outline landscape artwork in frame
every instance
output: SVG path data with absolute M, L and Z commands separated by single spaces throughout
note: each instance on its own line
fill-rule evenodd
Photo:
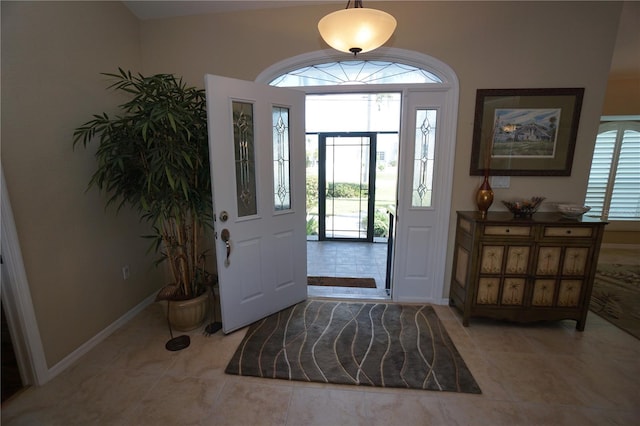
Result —
M 570 175 L 584 88 L 570 89 L 481 89 L 477 91 L 476 106 L 470 171 L 470 175 L 484 175 L 486 170 L 490 175 Z
M 495 125 L 494 137 L 490 155 L 494 158 L 521 157 L 526 158 L 554 158 L 557 139 L 557 125 L 560 121 L 561 109 L 554 108 L 552 109 L 496 109 L 494 121 Z

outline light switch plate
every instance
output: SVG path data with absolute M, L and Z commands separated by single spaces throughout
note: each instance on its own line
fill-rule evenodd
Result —
M 510 186 L 510 176 L 491 176 L 490 180 L 490 184 L 493 189 L 500 188 L 509 188 Z

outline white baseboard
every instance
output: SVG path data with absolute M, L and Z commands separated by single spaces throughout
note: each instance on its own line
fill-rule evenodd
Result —
M 133 318 L 148 306 L 155 301 L 156 292 L 153 293 L 133 308 L 72 352 L 48 370 L 47 381 L 52 379 L 74 364 L 80 358 Z
M 418 304 L 426 304 L 439 305 L 443 304 L 448 303 L 448 299 L 438 298 L 412 298 L 400 297 L 392 299 L 392 301 L 397 303 Z

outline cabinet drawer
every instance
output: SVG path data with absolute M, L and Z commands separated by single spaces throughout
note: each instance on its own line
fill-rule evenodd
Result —
M 562 227 L 548 226 L 544 228 L 544 237 L 591 237 L 593 232 L 593 228 L 583 227 Z
M 493 226 L 489 225 L 484 227 L 484 235 L 499 236 L 531 236 L 531 226 Z

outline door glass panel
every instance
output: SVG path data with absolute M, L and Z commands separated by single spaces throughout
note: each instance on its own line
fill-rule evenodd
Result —
M 350 84 L 401 84 L 442 83 L 442 79 L 432 72 L 406 64 L 383 61 L 376 61 L 346 60 L 348 61 L 333 62 L 311 65 L 290 71 L 272 80 L 269 84 L 273 86 L 285 87 L 318 86 Z
M 432 207 L 434 160 L 437 110 L 431 109 L 418 109 L 416 112 L 415 146 L 414 165 L 413 185 L 412 192 L 412 207 Z
M 384 133 L 399 132 L 402 98 L 399 92 L 384 93 L 375 92 L 369 93 L 324 94 L 310 95 L 306 96 L 305 127 L 307 133 L 330 132 L 371 132 Z
M 326 137 L 326 163 L 325 186 L 326 199 L 325 222 L 325 238 L 340 238 L 367 239 L 369 205 L 370 137 L 362 136 Z
M 235 160 L 236 184 L 236 192 L 238 217 L 255 215 L 257 212 L 255 169 L 255 157 L 254 134 L 253 111 L 253 104 L 244 102 L 232 101 Z
M 273 137 L 274 185 L 274 207 L 276 211 L 287 210 L 291 208 L 290 189 L 290 157 L 289 112 L 288 108 L 280 107 L 273 107 L 272 114 Z
M 317 134 L 307 134 L 305 143 L 306 149 L 306 210 L 307 214 L 306 221 L 306 231 L 308 236 L 318 236 L 319 232 L 319 195 L 318 191 L 319 179 L 319 172 L 318 168 L 319 162 L 319 146 Z
M 397 197 L 397 167 L 399 140 L 397 133 L 389 134 L 379 133 L 376 138 L 375 190 L 375 208 L 373 229 L 374 235 L 374 239 L 381 238 L 388 238 L 391 226 L 390 221 L 391 220 L 390 211 L 393 212 Z

